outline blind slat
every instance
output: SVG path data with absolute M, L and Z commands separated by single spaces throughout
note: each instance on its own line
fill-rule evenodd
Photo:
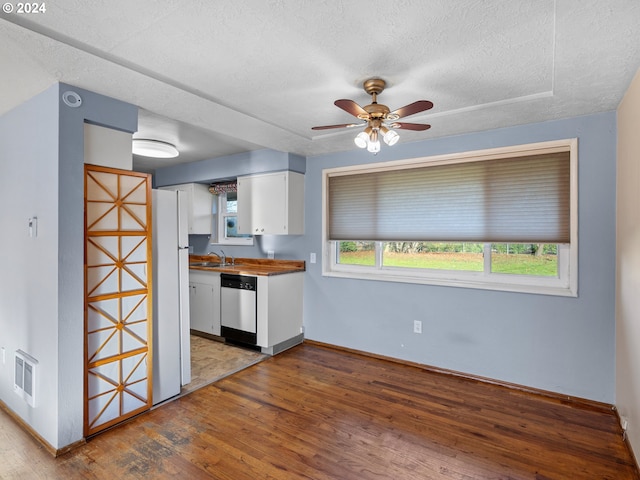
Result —
M 328 178 L 329 214 L 328 228 L 330 240 L 407 241 L 521 242 L 526 243 L 568 243 L 570 239 L 570 164 L 568 151 L 549 154 L 432 166 L 333 176 Z

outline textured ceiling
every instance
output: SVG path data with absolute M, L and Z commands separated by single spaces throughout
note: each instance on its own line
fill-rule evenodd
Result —
M 393 1 L 329 0 L 231 0 L 202 1 L 58 0 L 40 14 L 0 14 L 0 115 L 59 80 L 141 106 L 140 130 L 135 136 L 174 142 L 182 153 L 175 162 L 193 161 L 263 148 L 312 155 L 354 149 L 354 129 L 311 131 L 313 125 L 350 123 L 354 118 L 332 104 L 337 98 L 349 98 L 365 106 L 371 99 L 362 89 L 362 82 L 369 77 L 383 77 L 389 84 L 378 100 L 394 109 L 420 99 L 431 100 L 435 106 L 430 111 L 407 118 L 408 122 L 430 123 L 433 128 L 424 132 L 400 131 L 402 142 L 614 110 L 640 64 L 640 2 L 636 0 L 593 1 L 573 0 L 462 0 L 397 0 Z M 135 158 L 137 168 L 152 169 L 158 162 Z

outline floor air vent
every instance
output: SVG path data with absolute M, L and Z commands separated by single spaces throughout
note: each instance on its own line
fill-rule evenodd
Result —
M 35 389 L 36 369 L 38 361 L 21 350 L 17 350 L 15 354 L 15 366 L 14 389 L 15 393 L 22 397 L 31 407 L 35 407 Z

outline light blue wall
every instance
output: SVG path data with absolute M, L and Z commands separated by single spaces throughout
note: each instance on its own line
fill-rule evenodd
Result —
M 59 213 L 58 233 L 59 241 L 59 265 L 58 276 L 59 298 L 58 318 L 59 366 L 58 379 L 60 404 L 58 413 L 60 428 L 57 446 L 67 446 L 83 437 L 83 396 L 84 375 L 82 363 L 84 340 L 84 186 L 84 122 L 90 123 L 131 133 L 137 131 L 138 110 L 136 106 L 65 84 L 59 84 L 59 191 L 58 195 Z M 66 90 L 73 90 L 82 97 L 82 105 L 78 108 L 71 108 L 62 103 L 61 96 Z
M 219 180 L 229 179 L 244 175 L 255 173 L 264 173 L 276 171 L 289 170 L 301 173 L 305 173 L 305 158 L 298 155 L 265 149 L 222 157 L 157 169 L 154 174 L 154 187 L 187 183 L 207 183 Z
M 58 368 L 58 326 L 56 313 L 58 309 L 58 240 L 57 236 L 58 206 L 58 88 L 54 86 L 0 117 L 0 224 L 3 232 L 0 236 L 0 247 L 2 262 L 0 269 L 0 346 L 6 351 L 6 363 L 0 363 L 0 399 L 53 446 L 57 442 L 58 430 L 57 416 L 58 404 L 57 372 Z M 19 348 L 37 359 L 36 408 L 31 408 L 13 392 L 14 353 Z M 28 218 L 38 217 L 37 237 L 29 237 Z
M 55 84 L 45 91 L 0 117 L 0 202 L 2 215 L 0 221 L 4 232 L 0 239 L 3 262 L 0 272 L 0 346 L 7 350 L 7 363 L 0 365 L 0 399 L 37 432 L 54 448 L 61 448 L 83 438 L 84 285 L 83 281 L 84 219 L 84 121 L 132 132 L 137 129 L 137 107 L 65 84 Z M 21 348 L 39 361 L 36 379 L 36 408 L 29 407 L 13 393 L 13 352 Z M 62 103 L 61 96 L 67 89 L 79 93 L 83 101 L 79 108 L 70 108 Z M 38 216 L 38 236 L 33 238 L 28 236 L 27 218 Z
M 306 338 L 383 355 L 608 403 L 614 403 L 614 353 L 615 185 L 616 135 L 615 112 L 405 144 L 384 148 L 376 157 L 362 150 L 308 158 L 305 179 L 305 235 L 291 247 L 298 258 L 309 259 L 309 252 L 322 252 L 321 217 L 321 177 L 324 168 L 442 154 L 577 137 L 579 142 L 579 297 L 575 298 L 323 277 L 320 262 L 306 265 L 304 319 Z M 423 335 L 412 334 L 413 319 L 423 321 Z
M 300 247 L 299 245 L 301 236 L 290 236 L 268 235 L 258 236 L 254 237 L 254 246 L 235 246 L 229 245 L 209 244 L 209 237 L 205 235 L 189 235 L 189 244 L 193 249 L 193 254 L 202 255 L 206 254 L 211 251 L 219 252 L 222 249 L 227 256 L 250 258 L 266 258 L 269 251 L 273 251 L 275 259 L 300 259 L 299 254 Z

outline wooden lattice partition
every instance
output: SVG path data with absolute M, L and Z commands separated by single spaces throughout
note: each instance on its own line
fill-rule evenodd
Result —
M 151 184 L 149 175 L 135 172 L 85 165 L 85 393 L 84 432 L 87 437 L 150 408 L 152 404 L 152 380 L 151 341 L 152 337 L 151 294 Z

